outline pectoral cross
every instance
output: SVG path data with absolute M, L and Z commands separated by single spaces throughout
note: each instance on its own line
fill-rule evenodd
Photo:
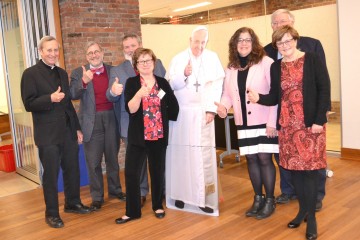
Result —
M 197 80 L 195 84 L 193 84 L 196 88 L 196 92 L 198 92 L 198 87 L 202 85 L 198 83 L 198 82 Z

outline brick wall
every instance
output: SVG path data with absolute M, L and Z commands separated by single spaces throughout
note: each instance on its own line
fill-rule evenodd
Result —
M 264 15 L 265 9 L 263 0 L 257 0 L 255 1 L 236 5 L 192 14 L 192 16 L 184 18 L 175 17 L 171 19 L 158 18 L 142 18 L 141 21 L 143 24 L 148 23 L 152 24 L 159 23 L 169 22 L 173 24 L 206 24 L 229 21 L 233 20 L 249 18 Z M 276 10 L 282 8 L 288 9 L 292 11 L 295 10 L 328 5 L 332 4 L 336 4 L 336 0 L 281 0 L 283 1 L 275 0 L 266 0 L 266 13 L 270 14 Z
M 86 62 L 84 50 L 84 46 L 86 42 L 93 40 L 99 41 L 105 50 L 104 58 L 104 62 L 109 64 L 116 65 L 123 61 L 122 48 L 122 44 L 121 40 L 125 33 L 132 32 L 141 35 L 139 12 L 139 0 L 59 0 L 59 5 L 63 43 L 65 66 L 68 73 Z

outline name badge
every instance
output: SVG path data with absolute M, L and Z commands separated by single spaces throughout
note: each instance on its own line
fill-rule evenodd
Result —
M 161 100 L 165 95 L 166 93 L 161 89 L 160 89 L 157 95 Z

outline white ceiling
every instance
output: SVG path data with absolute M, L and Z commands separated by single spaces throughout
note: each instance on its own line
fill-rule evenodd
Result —
M 255 0 L 139 0 L 140 12 L 140 17 L 161 17 L 180 16 L 215 9 L 235 5 L 253 1 Z M 181 8 L 193 5 L 200 3 L 205 2 L 205 1 L 213 3 L 212 4 L 205 6 L 193 9 L 177 12 L 173 12 L 174 9 Z

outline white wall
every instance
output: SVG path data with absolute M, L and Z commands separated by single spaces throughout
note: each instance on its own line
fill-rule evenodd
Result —
M 341 71 L 341 99 L 342 121 L 342 148 L 360 149 L 360 102 L 358 96 L 360 88 L 360 43 L 359 45 L 360 34 L 358 30 L 358 24 L 360 21 L 360 16 L 359 12 L 360 6 L 360 1 L 356 0 L 337 0 L 338 4 L 339 34 L 340 57 Z
M 295 27 L 301 36 L 308 36 L 319 39 L 322 43 L 325 51 L 328 68 L 332 85 L 331 94 L 333 101 L 340 101 L 339 61 L 337 11 L 335 4 L 325 6 L 292 11 L 295 16 Z M 155 53 L 163 62 L 167 69 L 173 56 L 177 53 L 188 47 L 190 34 L 195 25 L 141 25 L 143 46 L 153 49 Z M 272 33 L 270 15 L 244 19 L 234 21 L 208 25 L 209 32 L 210 36 L 207 48 L 217 52 L 224 67 L 228 64 L 228 42 L 233 33 L 239 28 L 245 26 L 252 28 L 256 33 L 264 46 L 270 42 Z

